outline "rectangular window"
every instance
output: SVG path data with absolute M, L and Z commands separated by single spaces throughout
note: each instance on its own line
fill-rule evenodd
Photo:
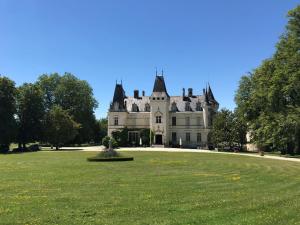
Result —
M 197 143 L 201 143 L 202 139 L 201 141 L 201 133 L 197 133 Z
M 187 117 L 185 118 L 186 122 L 186 127 L 189 127 L 190 125 L 190 117 Z
M 186 133 L 186 142 L 189 143 L 190 143 L 190 133 Z
M 172 143 L 175 144 L 177 143 L 177 136 L 176 132 L 172 132 Z
M 118 124 L 118 117 L 116 117 L 118 116 L 114 117 L 114 125 L 117 126 L 118 126 L 119 122 Z
M 156 116 L 156 123 L 161 123 L 161 116 Z
M 172 117 L 172 126 L 176 126 L 176 117 Z
M 128 138 L 129 144 L 133 145 L 133 146 L 138 144 L 139 142 L 139 132 L 135 131 L 129 131 L 128 134 Z

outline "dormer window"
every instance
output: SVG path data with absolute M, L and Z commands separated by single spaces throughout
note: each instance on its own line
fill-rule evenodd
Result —
M 177 106 L 177 105 L 174 101 L 171 106 L 171 111 L 174 112 L 178 111 Z
M 197 102 L 196 105 L 196 111 L 203 111 L 203 109 L 200 102 Z
M 139 109 L 136 103 L 132 104 L 132 112 L 139 112 Z
M 145 112 L 150 112 L 150 105 L 151 104 L 147 103 L 145 105 Z
M 192 111 L 191 107 L 189 102 L 186 102 L 185 107 L 185 111 Z

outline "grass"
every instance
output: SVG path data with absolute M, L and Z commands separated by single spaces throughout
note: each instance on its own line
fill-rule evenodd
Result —
M 0 224 L 130 224 L 219 224 L 225 225 L 246 224 L 300 224 L 300 163 L 234 155 L 185 153 L 136 152 L 124 153 L 134 157 L 136 161 L 128 162 L 106 163 L 91 163 L 86 161 L 87 157 L 95 156 L 94 152 L 38 152 L 34 153 L 0 155 Z

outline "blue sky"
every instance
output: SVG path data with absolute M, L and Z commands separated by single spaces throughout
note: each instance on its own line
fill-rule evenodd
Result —
M 286 13 L 300 2 L 295 0 L 253 0 L 249 1 L 233 0 L 133 0 L 12 0 L 0 0 L 0 74 L 8 76 L 20 85 L 24 82 L 34 82 L 40 74 L 56 72 L 61 73 L 70 72 L 80 78 L 88 81 L 94 90 L 95 97 L 99 102 L 99 108 L 95 111 L 98 118 L 106 116 L 107 109 L 112 98 L 116 80 L 123 80 L 124 87 L 127 95 L 132 95 L 134 89 L 145 90 L 147 95 L 151 93 L 155 76 L 155 68 L 163 69 L 169 95 L 181 95 L 182 88 L 192 87 L 195 93 L 201 93 L 202 88 L 209 82 L 221 107 L 234 109 L 234 94 L 237 88 L 240 77 L 258 66 L 262 60 L 272 55 L 279 37 L 283 32 L 287 22 Z

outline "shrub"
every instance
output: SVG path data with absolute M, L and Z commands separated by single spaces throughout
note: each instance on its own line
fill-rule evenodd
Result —
M 32 144 L 34 145 L 30 145 L 28 148 L 29 151 L 40 151 L 40 146 L 37 144 Z
M 7 145 L 1 144 L 0 147 L 0 153 L 8 153 L 9 151 L 9 146 Z
M 109 144 L 110 138 L 112 141 L 112 145 L 114 148 L 118 147 L 118 144 L 115 139 L 108 136 L 105 136 L 102 140 L 102 144 L 107 148 L 109 148 Z

